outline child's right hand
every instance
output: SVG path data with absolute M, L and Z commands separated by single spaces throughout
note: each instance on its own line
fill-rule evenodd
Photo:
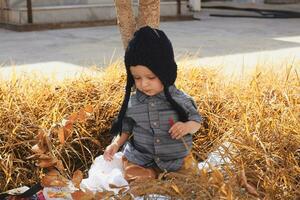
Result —
M 118 151 L 120 147 L 119 146 L 118 144 L 114 142 L 114 143 L 111 144 L 107 146 L 105 150 L 103 155 L 105 160 L 108 161 L 112 161 L 113 159 L 114 154 Z

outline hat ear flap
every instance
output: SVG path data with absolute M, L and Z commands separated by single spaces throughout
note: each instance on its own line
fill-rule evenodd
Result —
M 125 94 L 123 102 L 121 106 L 121 108 L 117 118 L 112 124 L 112 126 L 110 130 L 110 133 L 115 136 L 116 135 L 120 134 L 122 130 L 122 122 L 126 112 L 128 105 L 128 104 L 130 97 L 131 92 L 131 88 L 133 84 L 132 77 L 131 79 L 127 73 L 127 82 L 125 90 Z
M 179 121 L 184 122 L 188 121 L 188 116 L 184 109 L 174 100 L 170 94 L 169 89 L 169 87 L 164 87 L 164 92 L 167 99 L 175 110 L 176 110 L 179 116 Z

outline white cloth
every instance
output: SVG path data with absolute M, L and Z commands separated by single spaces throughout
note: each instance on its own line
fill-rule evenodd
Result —
M 119 187 L 122 186 L 127 186 L 128 182 L 125 180 L 123 175 L 122 160 L 123 152 L 119 152 L 114 155 L 114 156 L 112 161 L 105 161 L 102 155 L 96 158 L 90 169 L 88 173 L 88 177 L 87 179 L 83 179 L 80 185 L 81 189 L 87 189 L 93 192 L 101 191 L 105 190 L 109 191 L 113 191 L 116 195 L 120 189 L 116 188 L 110 188 L 108 184 L 112 184 Z

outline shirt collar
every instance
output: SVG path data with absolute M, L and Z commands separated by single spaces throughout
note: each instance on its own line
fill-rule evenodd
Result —
M 152 97 L 156 98 L 154 97 L 164 100 L 166 100 L 166 97 L 164 91 L 161 92 L 154 96 L 149 96 L 145 94 L 137 89 L 136 90 L 136 95 L 138 100 L 143 103 L 144 102 L 146 101 L 147 102 L 150 100 L 148 99 Z M 176 91 L 177 89 L 175 85 L 171 85 L 170 87 L 169 85 L 169 91 L 172 96 Z

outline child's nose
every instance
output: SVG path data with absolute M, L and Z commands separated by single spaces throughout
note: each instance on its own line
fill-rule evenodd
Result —
M 142 83 L 142 87 L 147 87 L 149 83 L 148 80 L 143 80 Z

